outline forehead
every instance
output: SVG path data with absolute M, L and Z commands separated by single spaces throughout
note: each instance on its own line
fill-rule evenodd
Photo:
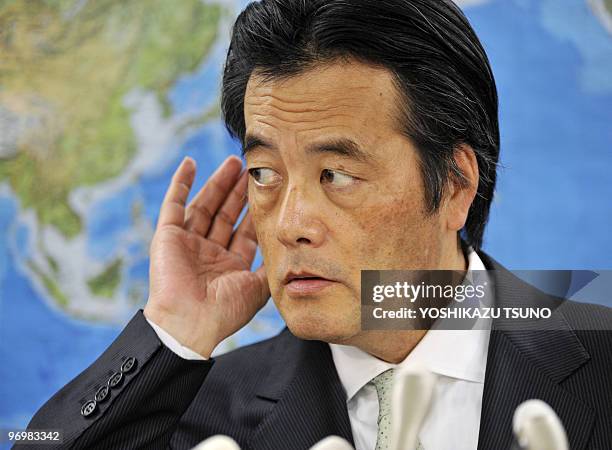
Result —
M 250 77 L 245 94 L 244 113 L 247 133 L 257 132 L 271 135 L 270 137 L 286 131 L 292 131 L 304 135 L 315 134 L 323 132 L 350 132 L 365 139 L 373 139 L 378 135 L 397 131 L 397 95 L 391 72 L 386 69 L 353 61 L 337 61 L 318 65 L 300 74 L 279 80 L 266 80 L 255 72 Z

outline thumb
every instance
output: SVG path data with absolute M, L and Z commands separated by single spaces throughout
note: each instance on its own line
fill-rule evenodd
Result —
M 267 302 L 271 294 L 268 282 L 267 274 L 265 265 L 262 261 L 262 264 L 258 268 L 253 274 L 256 279 L 256 294 L 258 305 L 258 309 L 262 308 Z

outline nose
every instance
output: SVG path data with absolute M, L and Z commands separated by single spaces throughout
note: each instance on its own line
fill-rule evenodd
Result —
M 301 245 L 308 245 L 314 247 L 319 247 L 324 242 L 326 234 L 326 228 L 321 219 L 320 201 L 310 195 L 304 187 L 294 185 L 287 188 L 281 205 L 277 228 L 279 241 L 287 247 L 295 247 Z

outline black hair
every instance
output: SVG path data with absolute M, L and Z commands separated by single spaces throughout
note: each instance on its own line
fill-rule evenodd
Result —
M 459 145 L 468 144 L 475 152 L 479 170 L 479 180 L 477 194 L 470 208 L 462 236 L 475 249 L 480 249 L 494 191 L 499 150 L 498 98 L 494 79 L 487 56 L 477 36 L 461 10 L 451 0 L 263 0 L 250 3 L 235 22 L 224 68 L 221 99 L 223 116 L 229 132 L 243 143 L 245 135 L 244 100 L 247 83 L 254 70 L 267 79 L 279 79 L 297 75 L 319 64 L 341 58 L 351 58 L 388 69 L 393 75 L 399 95 L 402 131 L 415 145 L 418 150 L 428 210 L 431 214 L 438 209 L 450 181 L 464 185 L 465 180 L 455 162 L 454 153 Z

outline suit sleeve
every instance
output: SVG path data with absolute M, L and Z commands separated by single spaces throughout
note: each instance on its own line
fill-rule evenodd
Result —
M 91 365 L 59 391 L 40 408 L 29 423 L 28 429 L 57 429 L 63 432 L 63 441 L 57 448 L 117 449 L 144 448 L 151 449 L 166 448 L 179 420 L 191 403 L 214 363 L 214 358 L 206 360 L 189 360 L 182 358 L 163 345 L 140 309 L 107 350 Z M 44 448 L 54 448 L 46 444 Z

